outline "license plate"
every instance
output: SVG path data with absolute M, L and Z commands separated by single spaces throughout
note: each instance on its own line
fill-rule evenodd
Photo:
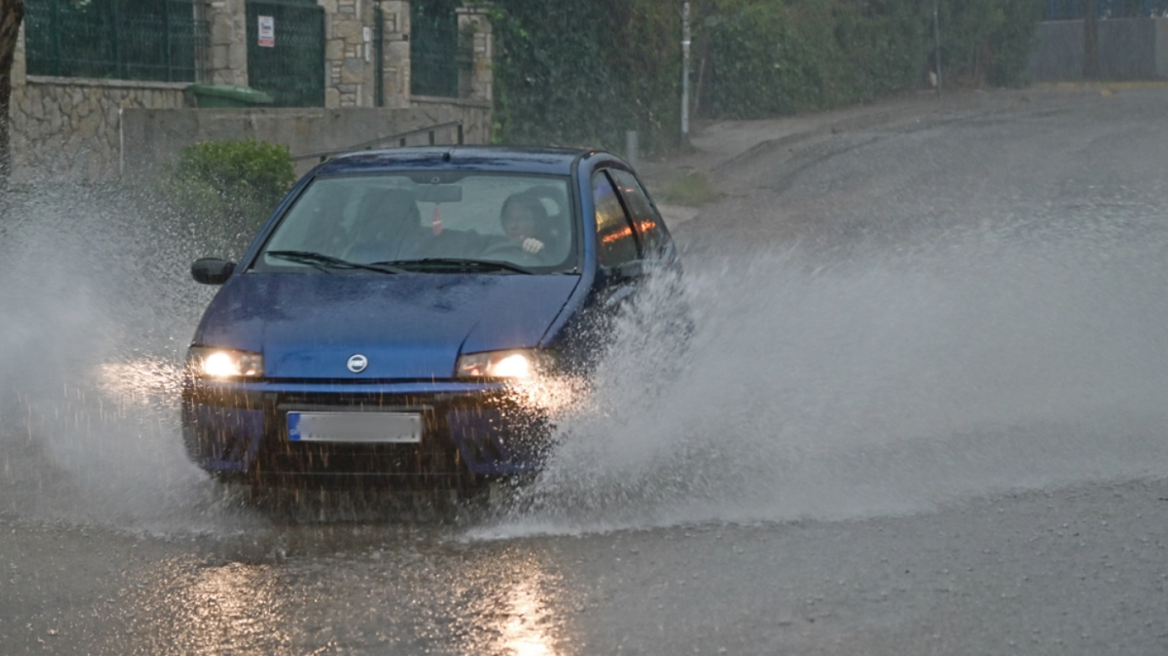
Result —
M 422 435 L 422 416 L 418 413 L 384 412 L 338 412 L 328 413 L 288 412 L 287 418 L 289 441 L 312 442 L 366 443 L 420 443 Z

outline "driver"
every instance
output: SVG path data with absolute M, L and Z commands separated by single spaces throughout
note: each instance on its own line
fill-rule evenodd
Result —
M 538 197 L 526 192 L 520 192 L 511 195 L 504 201 L 501 212 L 500 221 L 507 238 L 520 246 L 524 252 L 535 255 L 544 251 L 548 239 L 546 234 L 548 219 L 548 214 L 542 202 Z

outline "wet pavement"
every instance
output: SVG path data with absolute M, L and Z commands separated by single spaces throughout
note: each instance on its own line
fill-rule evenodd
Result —
M 5 522 L 0 635 L 7 653 L 378 654 L 798 653 L 803 654 L 957 654 L 980 653 L 1075 654 L 1156 654 L 1168 649 L 1168 533 L 1162 520 L 1168 506 L 1168 484 L 1162 481 L 1106 484 L 1004 496 L 911 516 L 769 524 L 712 524 L 570 536 L 472 541 L 458 531 L 387 523 L 275 526 L 233 537 L 162 539 L 97 529 Z
M 1168 235 L 1164 173 L 1166 89 L 1046 89 L 899 101 L 836 115 L 710 127 L 702 163 L 728 195 L 676 228 L 699 307 L 691 368 L 650 395 L 630 369 L 614 366 L 609 380 L 635 413 L 610 400 L 604 412 L 568 422 L 571 441 L 524 503 L 475 511 L 440 497 L 339 493 L 265 505 L 205 480 L 182 458 L 171 405 L 80 383 L 2 381 L 0 444 L 0 653 L 101 654 L 1043 654 L 1168 654 L 1168 441 L 1165 434 L 1168 310 L 1162 291 Z M 5 365 L 22 371 L 10 325 Z

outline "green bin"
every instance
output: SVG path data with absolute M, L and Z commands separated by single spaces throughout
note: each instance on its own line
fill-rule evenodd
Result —
M 194 96 L 196 107 L 201 108 L 245 108 L 260 105 L 270 105 L 273 101 L 272 97 L 265 93 L 248 87 L 218 84 L 192 84 L 186 88 Z

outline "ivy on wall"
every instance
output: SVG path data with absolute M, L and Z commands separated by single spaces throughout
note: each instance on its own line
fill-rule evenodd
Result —
M 652 152 L 677 146 L 681 68 L 681 0 L 584 0 L 549 3 L 543 0 L 493 0 L 492 17 L 499 47 L 496 52 L 496 138 L 505 143 L 534 143 L 605 147 L 620 151 L 626 130 L 639 130 L 642 144 Z M 923 86 L 934 55 L 931 0 L 692 0 L 693 43 L 691 76 L 695 114 L 709 118 L 754 118 L 834 107 Z M 942 29 L 942 57 L 947 83 L 1009 85 L 1021 82 L 1034 30 L 1047 0 L 939 0 Z

